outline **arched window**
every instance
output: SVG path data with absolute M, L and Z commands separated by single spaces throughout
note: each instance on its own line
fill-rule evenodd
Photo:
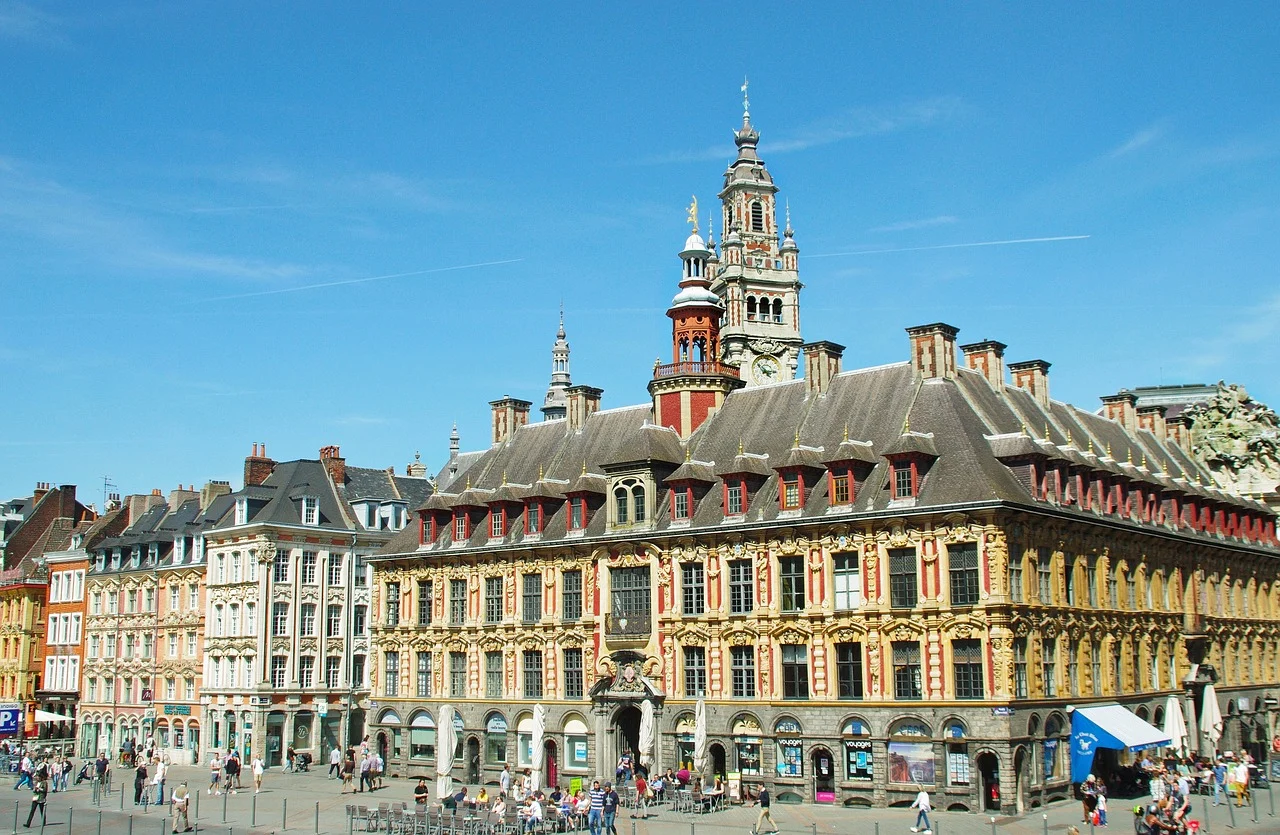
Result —
M 427 711 L 420 711 L 412 716 L 410 723 L 409 742 L 410 757 L 414 759 L 434 759 L 435 753 L 436 731 L 432 716 Z
M 705 338 L 698 337 L 693 340 L 693 349 L 692 358 L 694 362 L 703 362 L 707 361 Z
M 628 524 L 630 519 L 629 512 L 629 491 L 623 486 L 619 486 L 614 490 L 615 506 L 615 523 L 621 525 Z
M 637 484 L 632 488 L 633 512 L 633 517 L 636 523 L 640 523 L 646 521 L 646 498 L 644 485 Z
M 643 524 L 647 518 L 647 510 L 645 486 L 638 478 L 624 478 L 615 485 L 613 493 L 614 499 L 614 525 Z
M 689 359 L 689 345 L 688 340 L 682 338 L 679 342 L 679 353 L 681 362 L 687 362 Z
M 747 321 L 754 321 L 757 317 L 757 303 L 756 298 L 752 296 L 748 296 L 746 301 L 747 317 Z
M 756 232 L 764 232 L 764 211 L 761 202 L 753 202 L 750 207 L 751 231 Z
M 781 299 L 774 299 L 772 303 L 773 318 L 773 322 L 778 323 L 782 323 L 782 312 L 783 304 Z
M 802 729 L 798 721 L 789 717 L 778 720 L 775 726 L 775 730 L 777 762 L 776 768 L 778 776 L 798 777 L 803 776 L 803 746 L 801 737 Z

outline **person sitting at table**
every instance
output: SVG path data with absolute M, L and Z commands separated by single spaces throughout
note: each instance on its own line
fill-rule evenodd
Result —
M 666 782 L 663 775 L 660 773 L 650 782 L 650 788 L 656 801 L 661 802 L 665 800 L 664 794 Z
M 429 796 L 429 790 L 424 778 L 419 778 L 418 782 L 414 789 L 414 799 L 416 804 L 424 805 L 428 802 Z
M 691 776 L 687 767 L 682 766 L 680 770 L 676 774 L 676 779 L 679 785 L 682 789 L 688 786 L 690 782 Z
M 560 803 L 563 796 L 560 787 L 557 785 L 553 787 L 548 799 L 554 804 L 558 806 Z
M 523 832 L 528 833 L 533 833 L 541 822 L 543 814 L 541 805 L 535 797 L 531 796 L 526 799 L 526 803 L 523 813 L 524 820 L 523 827 Z
M 499 822 L 505 817 L 507 810 L 505 799 L 500 795 L 499 795 L 491 810 L 494 820 Z
M 484 786 L 481 786 L 476 797 L 474 802 L 477 809 L 487 809 L 490 799 L 487 790 Z

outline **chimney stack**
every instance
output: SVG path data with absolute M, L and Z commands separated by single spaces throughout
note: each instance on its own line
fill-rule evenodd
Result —
M 1047 408 L 1050 404 L 1048 370 L 1052 364 L 1043 360 L 1037 359 L 1008 364 L 1014 387 L 1027 391 L 1043 406 Z
M 804 375 L 807 382 L 808 394 L 820 396 L 825 393 L 830 386 L 832 378 L 841 372 L 842 357 L 845 346 L 829 341 L 824 340 L 802 345 L 805 359 Z
M 216 498 L 231 493 L 231 488 L 229 482 L 210 480 L 204 486 L 201 491 L 200 498 L 200 505 L 201 511 L 206 510 Z
M 41 499 L 51 490 L 51 484 L 47 482 L 37 482 L 37 483 L 33 492 L 33 505 L 38 504 Z
M 1191 429 L 1193 421 L 1185 412 L 1174 417 L 1165 419 L 1166 437 L 1184 451 L 1189 457 L 1192 453 Z
M 276 462 L 266 456 L 265 444 L 253 443 L 253 454 L 245 459 L 244 472 L 244 486 L 261 485 L 270 476 L 274 469 Z
M 944 323 L 935 323 L 927 325 L 906 328 L 911 340 L 912 362 L 917 371 L 926 379 L 954 379 L 956 371 L 956 337 L 959 329 Z
M 340 448 L 336 445 L 326 445 L 319 450 L 319 456 L 335 485 L 340 486 L 345 485 L 345 460 L 340 454 Z
M 178 488 L 170 492 L 167 501 L 170 511 L 174 511 L 184 503 L 192 499 L 197 498 L 198 494 L 182 485 L 179 485 Z
M 1104 396 L 1100 398 L 1104 406 L 1104 416 L 1121 424 L 1126 430 L 1133 432 L 1137 430 L 1136 408 L 1137 396 L 1128 390 L 1122 390 L 1116 394 Z
M 494 445 L 501 444 L 511 437 L 519 428 L 527 424 L 531 402 L 504 395 L 501 399 L 489 402 L 492 408 L 492 436 Z
M 137 494 L 131 495 L 127 497 L 129 520 L 130 526 L 138 521 L 147 511 L 156 506 L 164 503 L 164 497 L 159 489 L 153 489 L 149 495 Z
M 595 387 L 584 385 L 577 385 L 566 388 L 568 426 L 571 431 L 576 431 L 581 429 L 589 417 L 600 409 L 603 390 Z
M 1003 390 L 1004 384 L 1004 365 L 1003 360 L 1004 350 L 1008 347 L 1003 343 L 992 340 L 986 340 L 979 342 L 960 346 L 960 350 L 964 353 L 966 367 L 982 374 L 993 389 L 998 392 Z
M 1163 441 L 1167 435 L 1167 428 L 1165 419 L 1166 407 L 1161 405 L 1149 405 L 1138 407 L 1136 412 L 1138 428 L 1148 430 L 1159 440 Z

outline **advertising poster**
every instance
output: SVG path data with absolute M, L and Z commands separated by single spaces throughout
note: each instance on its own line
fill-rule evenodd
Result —
M 928 742 L 890 742 L 888 746 L 889 768 L 889 781 L 893 783 L 916 783 L 931 785 L 935 784 L 935 767 L 933 745 Z

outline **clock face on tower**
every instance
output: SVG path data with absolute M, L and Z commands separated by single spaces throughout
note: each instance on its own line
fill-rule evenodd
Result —
M 753 381 L 758 384 L 774 382 L 779 379 L 780 365 L 775 357 L 768 355 L 761 355 L 752 363 L 751 372 Z

